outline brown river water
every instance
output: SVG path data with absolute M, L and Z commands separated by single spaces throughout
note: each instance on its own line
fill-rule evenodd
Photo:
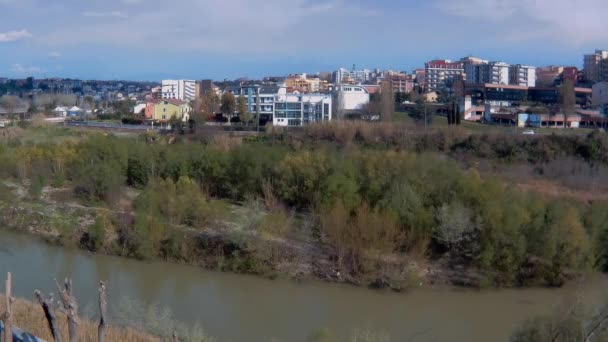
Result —
M 304 341 L 315 330 L 326 327 L 342 338 L 348 337 L 354 329 L 369 329 L 389 335 L 392 341 L 507 341 L 512 331 L 525 320 L 555 310 L 568 298 L 579 294 L 588 304 L 604 300 L 608 283 L 608 277 L 596 274 L 581 283 L 571 284 L 561 289 L 535 289 L 479 290 L 446 288 L 416 289 L 406 293 L 394 293 L 316 282 L 297 282 L 289 280 L 272 280 L 256 277 L 207 271 L 194 267 L 157 262 L 148 263 L 116 257 L 98 255 L 51 246 L 32 237 L 0 232 L 0 279 L 8 271 L 13 273 L 13 291 L 18 297 L 33 298 L 33 290 L 54 291 L 54 278 L 72 277 L 81 308 L 95 306 L 97 286 L 100 279 L 108 281 L 108 299 L 110 306 L 125 297 L 149 304 L 155 303 L 172 311 L 176 319 L 189 324 L 200 323 L 209 335 L 217 337 L 221 341 Z

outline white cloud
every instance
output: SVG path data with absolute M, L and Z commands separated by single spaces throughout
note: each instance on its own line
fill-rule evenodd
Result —
M 21 30 L 19 31 L 11 31 L 4 33 L 0 33 L 0 43 L 5 42 L 12 42 L 32 37 L 32 35 L 29 31 L 25 30 Z
M 38 67 L 34 66 L 25 66 L 21 64 L 17 63 L 12 65 L 10 71 L 15 74 L 36 74 L 42 72 L 42 69 Z
M 49 56 L 50 57 L 54 58 L 58 58 L 62 56 L 62 54 L 60 52 L 54 51 L 50 53 Z
M 481 23 L 493 27 L 498 26 L 503 37 L 509 40 L 530 41 L 547 39 L 571 46 L 606 42 L 605 16 L 608 11 L 608 1 L 603 0 L 462 0 L 435 0 L 435 5 L 447 15 L 465 18 L 470 24 Z
M 81 14 L 85 17 L 109 17 L 124 18 L 128 17 L 127 13 L 119 11 L 103 12 L 91 11 L 87 11 Z
M 216 53 L 241 53 L 254 54 L 279 52 L 283 55 L 293 54 L 297 51 L 315 49 L 321 51 L 354 48 L 365 38 L 378 33 L 376 29 L 380 13 L 372 2 L 362 5 L 342 0 L 184 0 L 169 2 L 157 0 L 145 0 L 145 5 L 137 11 L 129 12 L 129 21 L 98 21 L 85 23 L 80 20 L 63 23 L 39 38 L 39 42 L 53 46 L 77 45 L 94 42 L 99 45 L 154 49 L 177 48 Z M 81 14 L 88 17 L 127 17 L 126 12 L 87 11 Z M 139 2 L 143 0 L 110 0 L 104 6 L 116 6 Z M 159 22 L 172 24 L 164 25 L 153 24 Z

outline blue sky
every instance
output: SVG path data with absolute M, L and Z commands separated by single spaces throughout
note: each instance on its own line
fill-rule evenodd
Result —
M 541 66 L 550 64 L 581 65 L 583 53 L 599 48 L 608 49 L 608 38 L 604 22 L 608 7 L 607 0 L 375 0 L 136 0 L 0 0 L 0 77 L 51 76 L 103 79 L 126 79 L 155 80 L 170 77 L 223 79 L 333 70 L 341 66 L 375 67 L 406 70 L 422 66 L 426 60 L 438 58 L 456 59 L 471 55 L 493 60 Z

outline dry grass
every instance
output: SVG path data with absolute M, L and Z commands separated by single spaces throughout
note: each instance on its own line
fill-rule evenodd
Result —
M 53 341 L 52 336 L 49 331 L 48 325 L 41 306 L 32 302 L 22 299 L 17 299 L 13 306 L 13 325 L 18 327 L 34 335 L 47 341 Z M 150 341 L 162 341 L 158 338 L 132 329 L 109 326 L 106 330 L 106 341 L 127 341 L 131 342 Z M 79 336 L 78 340 L 84 342 L 93 341 L 97 341 L 97 330 L 98 322 L 81 319 L 79 322 Z M 58 321 L 62 340 L 68 341 L 68 330 L 65 315 L 58 312 L 56 316 Z M 5 304 L 4 295 L 2 295 L 0 301 L 0 312 L 5 312 Z
M 212 146 L 214 146 L 224 151 L 230 151 L 242 145 L 242 137 L 226 135 L 227 134 L 217 134 L 212 137 L 210 144 Z
M 25 131 L 22 129 L 18 127 L 9 127 L 7 128 L 0 128 L 0 142 L 4 142 L 9 141 L 13 139 L 19 138 L 23 136 Z

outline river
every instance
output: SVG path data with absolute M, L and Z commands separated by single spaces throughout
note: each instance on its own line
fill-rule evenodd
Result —
M 16 297 L 32 298 L 35 288 L 48 292 L 54 290 L 54 277 L 61 279 L 66 276 L 73 277 L 75 292 L 83 307 L 95 307 L 97 285 L 100 279 L 107 280 L 110 307 L 124 297 L 147 303 L 157 303 L 172 310 L 176 319 L 188 323 L 199 322 L 209 334 L 223 341 L 304 341 L 310 333 L 322 327 L 327 327 L 342 338 L 348 336 L 354 328 L 369 328 L 389 334 L 392 341 L 506 341 L 513 329 L 525 319 L 550 312 L 566 298 L 575 293 L 580 293 L 589 301 L 603 297 L 608 278 L 601 275 L 592 277 L 582 285 L 571 285 L 558 289 L 492 290 L 479 291 L 464 289 L 419 289 L 401 294 L 315 282 L 298 283 L 288 280 L 269 280 L 256 277 L 205 271 L 198 268 L 157 262 L 147 263 L 115 257 L 98 255 L 51 246 L 32 237 L 0 232 L 0 271 L 2 280 L 8 270 L 12 272 Z

